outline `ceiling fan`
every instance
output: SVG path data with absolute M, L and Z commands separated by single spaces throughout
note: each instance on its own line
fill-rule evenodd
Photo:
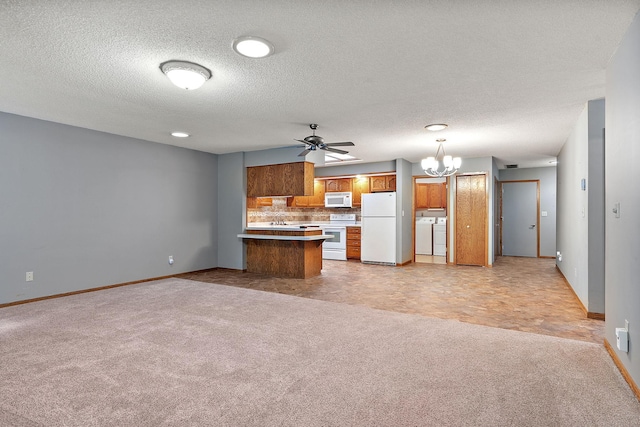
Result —
M 313 135 L 305 137 L 303 140 L 295 139 L 295 140 L 303 143 L 306 145 L 300 146 L 306 148 L 304 151 L 299 154 L 299 156 L 305 156 L 310 152 L 319 149 L 323 150 L 337 153 L 342 154 L 346 154 L 349 152 L 331 147 L 338 146 L 352 146 L 356 145 L 352 142 L 343 142 L 325 143 L 323 138 L 315 134 L 315 132 L 318 126 L 317 124 L 310 124 L 309 127 L 313 130 Z

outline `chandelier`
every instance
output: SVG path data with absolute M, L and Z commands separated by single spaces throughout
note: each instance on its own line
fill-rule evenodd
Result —
M 438 139 L 435 141 L 439 143 L 435 156 L 426 158 L 421 161 L 421 167 L 427 175 L 434 177 L 443 177 L 450 176 L 456 173 L 461 166 L 461 158 L 457 157 L 453 158 L 452 156 L 446 154 L 443 143 L 447 140 L 445 139 Z M 440 163 L 439 164 L 440 155 L 444 167 L 443 171 L 439 171 Z

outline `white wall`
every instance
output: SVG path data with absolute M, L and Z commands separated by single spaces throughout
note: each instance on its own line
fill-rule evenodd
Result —
M 624 327 L 625 319 L 630 321 L 630 340 L 628 353 L 616 352 L 635 383 L 640 385 L 640 193 L 638 186 L 640 178 L 640 85 L 640 17 L 637 15 L 607 69 L 606 86 L 607 107 L 606 111 L 605 180 L 605 201 L 606 229 L 605 246 L 606 318 L 605 339 L 616 348 L 615 327 Z M 616 218 L 612 211 L 613 205 L 618 202 L 621 206 L 620 218 Z
M 217 267 L 216 189 L 217 155 L 210 154 L 0 112 L 0 255 L 0 304 L 208 268 Z M 34 271 L 34 282 L 25 282 L 26 271 Z M 168 264 L 168 255 L 174 255 L 174 266 Z

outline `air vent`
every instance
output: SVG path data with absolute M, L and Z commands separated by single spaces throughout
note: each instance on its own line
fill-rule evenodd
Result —
M 508 169 L 513 169 L 518 168 L 518 165 L 516 164 L 512 164 L 510 165 L 506 165 L 504 166 Z

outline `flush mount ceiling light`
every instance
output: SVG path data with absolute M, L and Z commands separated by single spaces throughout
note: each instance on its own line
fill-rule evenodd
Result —
M 184 138 L 191 136 L 187 133 L 183 132 L 173 132 L 171 134 L 173 137 Z
M 161 64 L 160 68 L 164 74 L 168 77 L 173 84 L 183 89 L 192 90 L 199 88 L 211 77 L 211 72 L 206 68 L 197 64 L 185 61 L 168 61 Z
M 233 43 L 233 49 L 239 54 L 251 58 L 264 58 L 274 53 L 274 47 L 270 42 L 262 38 L 251 36 L 245 36 L 236 39 Z
M 439 131 L 444 129 L 448 127 L 448 125 L 446 124 L 430 124 L 424 127 L 426 129 L 430 131 Z
M 435 177 L 446 177 L 455 174 L 461 166 L 461 157 L 452 158 L 452 156 L 446 154 L 443 143 L 447 140 L 445 139 L 439 139 L 435 141 L 439 143 L 435 157 L 429 157 L 421 161 L 421 167 L 427 175 Z M 439 160 L 440 152 L 442 152 L 442 161 L 445 169 L 439 172 Z

